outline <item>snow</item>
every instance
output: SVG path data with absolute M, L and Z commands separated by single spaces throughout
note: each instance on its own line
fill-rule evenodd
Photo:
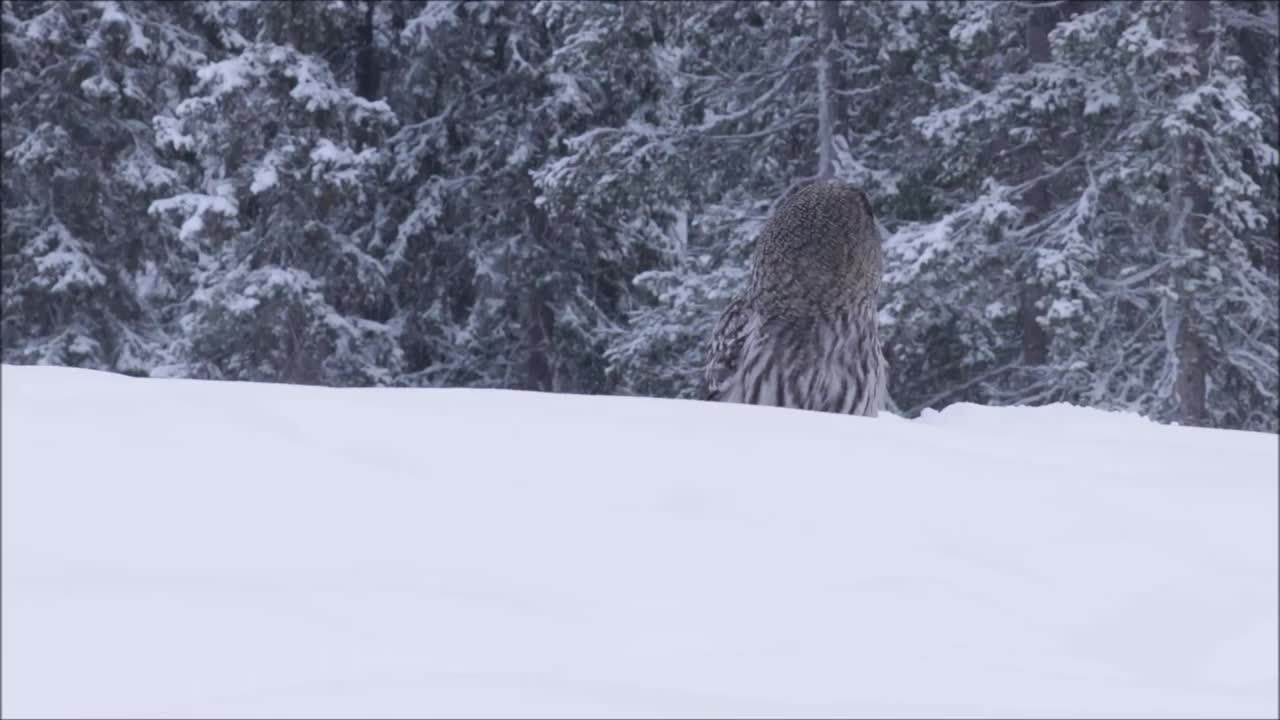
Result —
M 955 242 L 953 227 L 956 215 L 950 214 L 933 223 L 914 223 L 906 225 L 884 238 L 885 254 L 895 257 L 896 261 L 889 264 L 889 269 L 886 274 L 888 282 L 902 284 L 923 272 L 926 267 L 938 257 L 953 250 Z
M 204 217 L 206 212 L 211 212 L 230 218 L 238 217 L 238 207 L 234 199 L 221 195 L 213 195 L 198 193 L 182 193 L 172 197 L 156 200 L 151 203 L 148 210 L 149 214 L 160 215 L 172 212 L 178 212 L 187 215 L 179 231 L 179 239 L 185 242 L 197 237 L 204 229 Z M 220 193 L 229 194 L 226 188 L 219 188 Z
M 416 17 L 409 21 L 401 32 L 401 39 L 406 42 L 410 42 L 417 38 L 421 37 L 424 42 L 428 41 L 430 32 L 445 24 L 452 24 L 456 22 L 456 11 L 457 3 L 433 2 L 426 5 Z
M 973 4 L 962 7 L 963 11 L 949 33 L 951 40 L 962 48 L 968 48 L 973 46 L 978 38 L 991 32 L 995 28 L 989 7 L 979 4 Z
M 145 192 L 162 191 L 175 185 L 179 180 L 179 175 L 174 171 L 156 163 L 154 155 L 141 148 L 135 148 L 127 157 L 119 168 L 118 177 L 131 188 Z
M 293 51 L 278 47 L 272 49 L 268 56 L 271 63 L 284 65 L 284 76 L 295 79 L 295 85 L 290 93 L 291 97 L 304 103 L 307 112 L 316 112 L 330 109 L 341 102 L 345 94 L 339 89 L 335 88 L 330 74 L 325 67 L 310 57 L 298 55 Z
M 34 240 L 24 255 L 30 256 L 47 248 L 46 252 L 34 256 L 33 266 L 38 272 L 36 284 L 57 293 L 102 286 L 107 279 L 98 268 L 84 246 L 83 242 L 73 236 L 62 223 L 55 222 L 40 233 Z
M 22 36 L 26 39 L 47 44 L 60 43 L 69 32 L 66 20 L 60 7 L 53 6 L 25 21 L 25 29 Z
M 73 354 L 88 355 L 92 354 L 98 348 L 98 343 L 91 338 L 81 335 L 74 338 L 68 346 L 68 351 Z
M 11 717 L 540 716 L 1276 717 L 1277 711 L 1277 436 L 1269 434 L 1162 426 L 1137 417 L 1061 405 L 1033 408 L 956 405 L 911 421 L 887 415 L 875 419 L 697 402 L 473 390 L 352 389 L 132 378 L 68 368 L 3 366 L 3 713 Z
M 241 55 L 207 65 L 196 72 L 201 86 L 214 97 L 218 97 L 238 89 L 248 87 L 251 83 L 251 79 L 262 72 L 256 61 L 256 57 L 249 55 Z
M 265 164 L 255 169 L 253 179 L 249 189 L 251 194 L 259 194 L 268 190 L 278 185 L 278 176 L 276 168 L 270 164 Z
M 354 162 L 354 154 L 347 148 L 340 148 L 327 139 L 321 139 L 311 151 L 310 158 L 313 163 L 349 164 Z
M 125 26 L 129 33 L 129 50 L 136 50 L 145 55 L 150 52 L 151 42 L 146 37 L 141 27 L 134 23 L 129 16 L 122 11 L 118 3 L 113 0 L 103 0 L 95 4 L 103 10 L 100 20 L 102 26 L 121 25 Z
M 1084 116 L 1092 116 L 1107 110 L 1118 108 L 1121 103 L 1121 98 L 1112 88 L 1112 82 L 1108 79 L 1090 83 L 1086 86 L 1085 91 L 1086 102 L 1083 111 Z
M 317 182 L 324 180 L 338 186 L 354 186 L 358 183 L 362 166 L 374 162 L 375 154 L 371 148 L 357 153 L 345 146 L 340 147 L 326 139 L 320 139 L 308 156 L 312 164 L 311 173 L 312 180 Z
M 171 148 L 176 151 L 192 151 L 195 147 L 195 139 L 190 135 L 182 132 L 182 122 L 176 118 L 172 118 L 161 116 L 156 116 L 152 125 L 155 132 L 155 146 L 162 148 Z
M 118 84 L 106 77 L 101 75 L 96 75 L 81 82 L 80 87 L 87 97 L 94 99 L 102 99 L 112 97 L 120 93 L 120 88 Z
M 567 73 L 557 71 L 551 73 L 548 78 L 555 88 L 555 103 L 559 106 L 563 106 L 587 112 L 591 111 L 591 100 L 590 93 L 583 89 L 577 78 Z

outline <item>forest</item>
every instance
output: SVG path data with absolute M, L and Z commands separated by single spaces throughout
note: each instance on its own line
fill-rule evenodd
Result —
M 0 90 L 3 191 L 1 343 L 4 363 L 80 366 L 136 375 L 351 386 L 484 387 L 698 399 L 709 337 L 720 312 L 745 281 L 753 241 L 776 198 L 826 165 L 833 176 L 866 189 L 882 229 L 886 267 L 879 314 L 893 409 L 907 416 L 960 401 L 996 405 L 1062 403 L 1138 412 L 1167 423 L 1280 431 L 1280 2 L 1047 0 L 850 2 L 404 0 L 250 1 L 3 0 Z

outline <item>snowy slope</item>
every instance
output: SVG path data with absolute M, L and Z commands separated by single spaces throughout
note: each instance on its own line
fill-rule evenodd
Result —
M 962 404 L 917 420 L 871 419 L 707 403 L 466 390 L 356 390 L 131 378 L 63 368 L 3 367 L 3 712 L 7 716 L 876 716 L 1277 716 L 1277 436 L 1171 427 L 1130 416 L 1064 406 L 995 409 Z

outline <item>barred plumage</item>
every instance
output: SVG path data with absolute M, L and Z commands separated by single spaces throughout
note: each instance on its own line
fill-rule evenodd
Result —
M 883 263 L 881 244 L 867 196 L 860 190 L 844 183 L 822 183 L 804 187 L 783 200 L 758 237 L 749 285 L 726 309 L 714 333 L 707 376 L 708 399 L 872 416 L 884 407 L 888 372 L 877 333 L 876 307 Z

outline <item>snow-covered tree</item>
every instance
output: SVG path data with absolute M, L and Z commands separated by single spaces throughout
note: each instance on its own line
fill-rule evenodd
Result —
M 193 292 L 185 301 L 179 318 L 181 371 L 195 376 L 337 384 L 391 383 L 399 370 L 401 353 L 389 321 L 388 287 L 374 225 L 381 140 L 396 122 L 386 102 L 366 100 L 338 84 L 327 65 L 289 45 L 253 41 L 224 59 L 201 67 L 193 94 L 155 121 L 155 139 L 182 180 L 179 193 L 153 201 L 150 212 L 166 221 L 173 240 L 195 259 Z
M 1277 2 L 1236 1 L 715 1 L 523 2 L 484 0 L 182 2 L 0 0 L 0 103 L 3 197 L 0 340 L 4 361 L 73 364 L 143 373 L 336 384 L 464 385 L 697 397 L 710 331 L 726 302 L 741 289 L 755 236 L 778 198 L 821 174 L 864 187 L 886 232 L 886 275 L 880 317 L 894 405 L 907 413 L 960 400 L 1002 404 L 1062 400 L 1217 426 L 1277 430 L 1280 143 Z
M 601 330 L 620 317 L 618 306 L 629 275 L 624 270 L 627 237 L 600 225 L 591 208 L 593 198 L 566 199 L 547 178 L 562 173 L 573 136 L 612 121 L 626 104 L 625 80 L 610 73 L 631 70 L 616 61 L 620 55 L 634 55 L 637 30 L 615 16 L 643 19 L 641 4 L 483 3 L 430 3 L 417 8 L 400 35 L 409 48 L 398 110 L 405 125 L 392 141 L 394 253 L 400 261 L 397 277 L 418 279 L 402 285 L 398 300 L 410 361 L 417 381 L 595 392 L 609 391 L 602 355 Z
M 110 2 L 5 2 L 0 8 L 3 31 L 3 68 L 0 86 L 3 150 L 3 344 L 5 361 L 61 364 L 141 372 L 165 361 L 167 341 L 156 308 L 171 300 L 184 274 L 156 223 L 145 214 L 150 196 L 173 188 L 177 176 L 158 160 L 149 129 L 152 116 L 183 93 L 193 68 L 205 59 L 200 40 L 182 27 L 188 10 L 180 4 Z
M 635 278 L 636 299 L 627 324 L 614 333 L 607 352 L 624 388 L 633 392 L 691 397 L 699 392 L 708 339 L 720 310 L 741 287 L 752 243 L 773 202 L 803 179 L 815 177 L 819 164 L 818 26 L 822 7 L 811 3 L 660 3 L 652 15 L 663 36 L 647 53 L 645 66 L 655 79 L 661 103 L 613 126 L 588 132 L 575 139 L 577 154 L 558 180 L 566 181 L 579 172 L 576 188 L 596 187 L 597 165 L 619 166 L 615 158 L 625 158 L 626 174 L 605 176 L 643 191 L 652 203 L 646 214 L 622 215 L 640 210 L 633 202 L 614 213 L 641 249 L 641 272 Z M 832 139 L 834 174 L 848 176 L 838 153 L 848 148 L 844 135 Z M 844 23 L 841 16 L 830 20 L 833 32 Z M 859 12 L 847 5 L 841 13 Z
M 950 102 L 915 120 L 917 128 L 931 141 L 941 200 L 935 217 L 902 229 L 891 241 L 891 286 L 903 300 L 888 308 L 896 328 L 896 375 L 909 385 L 896 395 L 915 407 L 965 398 L 998 403 L 1063 400 L 1139 410 L 1168 420 L 1275 428 L 1276 286 L 1266 267 L 1263 235 L 1275 206 L 1262 189 L 1275 168 L 1276 140 L 1265 133 L 1263 98 L 1247 90 L 1244 69 L 1221 19 L 1231 6 L 1219 3 L 1113 3 L 1067 6 L 1056 3 L 968 3 L 937 8 L 951 19 L 948 37 L 967 62 L 953 78 Z
M 1107 218 L 1102 254 L 1111 261 L 1097 274 L 1106 333 L 1097 341 L 1096 356 L 1088 369 L 1093 391 L 1089 404 L 1132 405 L 1164 418 L 1192 423 L 1276 430 L 1279 342 L 1276 250 L 1274 178 L 1280 162 L 1280 146 L 1266 119 L 1277 112 L 1273 100 L 1250 88 L 1238 36 L 1228 24 L 1229 16 L 1243 9 L 1224 3 L 1183 2 L 1109 6 L 1093 13 L 1115 30 L 1113 48 L 1094 47 L 1078 61 L 1086 68 L 1104 58 L 1123 71 L 1112 76 L 1125 113 L 1113 126 L 1114 138 L 1099 140 L 1095 176 L 1100 186 L 1100 204 Z M 1063 43 L 1079 42 L 1083 32 L 1073 26 L 1062 29 Z

